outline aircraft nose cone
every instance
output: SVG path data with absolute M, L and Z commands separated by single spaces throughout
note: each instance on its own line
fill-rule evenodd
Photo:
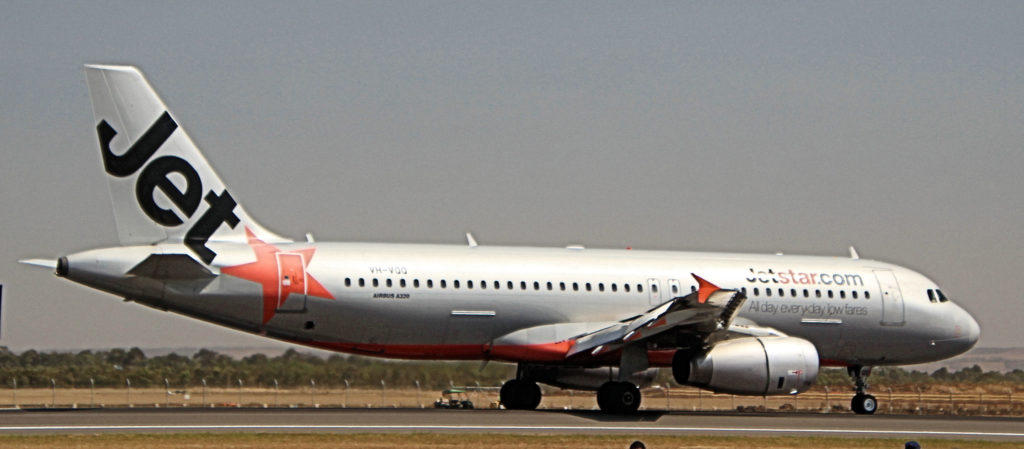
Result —
M 953 356 L 961 354 L 969 350 L 975 346 L 980 337 L 980 327 L 974 317 L 964 310 L 959 308 L 955 321 L 954 332 L 951 339 L 946 341 L 946 346 Z
M 975 345 L 980 337 L 980 327 L 976 320 L 968 313 L 964 311 L 966 324 L 964 334 L 969 349 Z

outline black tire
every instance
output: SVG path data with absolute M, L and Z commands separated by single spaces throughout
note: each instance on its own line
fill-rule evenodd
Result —
M 629 382 L 606 382 L 599 390 L 597 394 L 598 405 L 602 412 L 609 413 L 635 413 L 639 408 L 642 398 L 638 387 Z
M 874 414 L 877 410 L 877 406 L 878 406 L 876 398 L 872 395 L 868 394 L 856 394 L 851 402 L 851 409 L 856 414 L 868 414 L 866 415 Z
M 536 382 L 526 381 L 525 391 L 525 395 L 528 400 L 526 402 L 526 410 L 536 410 L 538 407 L 542 399 L 542 392 L 539 386 Z
M 506 382 L 502 387 L 499 394 L 500 401 L 504 405 L 506 409 L 515 410 L 534 410 L 538 407 L 542 397 L 541 391 L 539 387 L 535 382 L 518 379 L 513 379 Z
M 521 382 L 517 379 L 513 379 L 505 382 L 500 389 L 499 398 L 500 402 L 506 409 L 513 410 L 525 408 L 521 404 L 521 400 L 519 392 L 520 388 L 519 386 Z
M 607 382 L 601 386 L 597 392 L 596 397 L 597 402 L 599 409 L 603 412 L 608 413 L 612 413 L 611 408 L 611 401 L 608 400 L 609 392 L 608 390 L 610 389 L 613 383 L 611 382 Z

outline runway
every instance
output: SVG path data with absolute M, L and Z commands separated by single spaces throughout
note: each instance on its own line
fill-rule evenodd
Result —
M 670 413 L 646 412 L 631 416 L 611 416 L 592 411 L 538 411 L 399 409 L 80 409 L 76 410 L 8 410 L 0 412 L 0 434 L 219 432 L 292 432 L 377 433 L 406 432 L 554 434 L 673 434 L 830 436 L 892 438 L 946 438 L 1000 441 L 1024 441 L 1024 419 L 1014 418 L 879 415 L 875 416 L 858 416 L 850 414 L 754 414 L 675 412 Z

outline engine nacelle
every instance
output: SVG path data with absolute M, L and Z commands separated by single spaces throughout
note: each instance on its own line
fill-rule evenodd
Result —
M 523 372 L 524 377 L 534 381 L 565 389 L 587 390 L 596 391 L 606 382 L 618 380 L 618 368 L 614 367 L 594 368 L 587 368 L 539 365 L 520 365 Z M 635 373 L 629 377 L 628 381 L 641 388 L 651 385 L 658 374 L 658 368 L 652 368 Z
M 804 391 L 814 383 L 819 369 L 819 358 L 815 347 L 808 341 L 798 337 L 751 337 L 721 341 L 704 355 L 692 358 L 678 352 L 673 361 L 673 376 L 678 383 L 706 388 L 718 392 L 746 395 L 774 395 L 793 394 Z

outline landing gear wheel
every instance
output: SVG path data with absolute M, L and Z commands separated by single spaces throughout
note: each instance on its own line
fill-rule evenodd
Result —
M 877 400 L 873 395 L 867 394 L 856 394 L 851 402 L 851 409 L 857 414 L 874 414 L 877 409 Z
M 628 382 L 607 382 L 600 387 L 597 394 L 597 402 L 602 412 L 609 413 L 633 413 L 637 411 L 641 403 L 641 394 L 639 388 Z
M 878 405 L 877 401 L 875 397 L 867 393 L 868 385 L 866 379 L 872 368 L 855 365 L 847 368 L 849 375 L 854 378 L 855 386 L 855 395 L 851 402 L 851 408 L 854 413 L 859 414 L 874 414 L 877 409 Z
M 515 410 L 535 410 L 539 405 L 542 396 L 540 388 L 535 382 L 521 379 L 513 379 L 506 382 L 501 388 L 499 396 L 500 402 L 504 405 L 506 409 Z

